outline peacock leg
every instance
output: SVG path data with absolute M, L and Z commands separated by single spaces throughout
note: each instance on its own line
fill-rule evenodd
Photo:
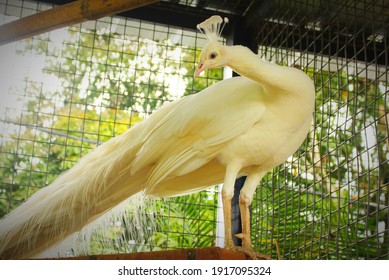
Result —
M 251 237 L 251 216 L 249 208 L 252 202 L 253 195 L 258 183 L 262 177 L 260 173 L 255 173 L 250 176 L 249 175 L 247 179 L 244 186 L 241 191 L 239 198 L 239 204 L 241 216 L 242 224 L 242 233 L 235 236 L 242 239 L 242 247 L 237 251 L 241 251 L 253 259 L 270 259 L 270 256 L 269 256 L 253 251 Z
M 230 249 L 234 248 L 234 244 L 232 238 L 232 233 L 231 226 L 232 228 L 231 215 L 231 211 L 232 213 L 231 207 L 231 203 L 232 197 L 228 193 L 224 191 L 224 187 L 222 193 L 223 211 L 224 217 L 225 237 L 225 241 L 224 248 L 229 249 Z
M 242 233 L 237 235 L 237 237 L 242 239 L 242 247 L 251 252 L 253 252 L 251 237 L 251 217 L 249 207 L 251 203 L 250 202 L 250 198 L 246 197 L 242 192 L 239 197 L 239 204 L 241 216 L 242 224 Z
M 231 226 L 232 228 L 231 222 L 232 224 L 231 217 L 232 215 L 231 204 L 234 193 L 234 188 L 235 182 L 237 175 L 240 170 L 241 166 L 240 164 L 232 163 L 226 167 L 226 172 L 223 185 L 222 192 L 223 211 L 224 217 L 225 237 L 225 241 L 224 248 L 229 249 L 234 249 L 234 244 L 232 238 L 232 233 Z

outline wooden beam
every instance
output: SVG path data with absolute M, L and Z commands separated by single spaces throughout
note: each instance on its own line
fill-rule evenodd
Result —
M 243 253 L 231 250 L 229 250 L 217 247 L 207 247 L 203 248 L 182 249 L 147 252 L 120 254 L 96 255 L 74 257 L 60 258 L 54 258 L 57 260 L 125 260 L 248 260 L 249 258 Z
M 79 0 L 45 11 L 29 16 L 20 19 L 0 26 L 0 45 L 2 45 L 54 30 L 59 28 L 68 26 L 90 20 L 95 20 L 102 17 L 115 14 L 140 7 L 157 2 L 157 0 Z

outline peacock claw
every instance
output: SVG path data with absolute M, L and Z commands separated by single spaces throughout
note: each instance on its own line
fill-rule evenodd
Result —
M 231 247 L 226 249 L 230 249 L 234 251 L 243 253 L 251 259 L 254 260 L 271 260 L 271 257 L 267 255 L 258 252 L 254 252 L 252 249 L 244 247 L 236 246 Z
M 244 233 L 235 234 L 236 237 L 241 239 L 242 241 L 242 247 L 238 246 L 234 246 L 233 250 L 244 253 L 250 258 L 254 260 L 269 260 L 272 258 L 269 256 L 258 252 L 254 252 L 254 251 L 251 244 L 251 240 L 250 236 L 246 236 L 248 235 Z

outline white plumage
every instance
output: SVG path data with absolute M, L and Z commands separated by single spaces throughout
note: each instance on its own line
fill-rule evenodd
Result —
M 197 94 L 185 97 L 162 108 L 123 134 L 105 143 L 83 158 L 72 168 L 63 174 L 49 186 L 37 192 L 26 202 L 0 221 L 0 254 L 2 258 L 29 258 L 47 249 L 85 226 L 129 197 L 143 190 L 146 194 L 163 197 L 187 194 L 224 182 L 222 194 L 226 229 L 226 247 L 243 251 L 255 259 L 256 254 L 252 252 L 250 233 L 250 215 L 248 211 L 255 190 L 262 177 L 270 170 L 283 162 L 300 146 L 307 134 L 311 123 L 315 93 L 312 81 L 300 70 L 276 65 L 263 61 L 248 49 L 242 46 L 223 46 L 217 42 L 223 20 L 219 17 L 213 17 L 198 26 L 205 32 L 209 42 L 203 49 L 196 75 L 207 69 L 228 66 L 243 76 L 221 81 Z M 243 174 L 248 176 L 240 196 L 243 232 L 238 235 L 244 241 L 241 249 L 233 247 L 231 235 L 231 201 L 235 179 Z

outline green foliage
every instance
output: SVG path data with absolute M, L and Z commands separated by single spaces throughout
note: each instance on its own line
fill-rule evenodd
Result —
M 97 230 L 92 236 L 91 246 L 88 250 L 89 254 L 123 253 L 145 251 L 153 251 L 165 249 L 180 248 L 192 248 L 199 247 L 214 246 L 215 240 L 216 213 L 217 203 L 217 192 L 213 190 L 209 190 L 185 196 L 158 200 L 138 205 L 129 205 L 127 215 L 117 217 L 113 217 L 109 227 L 105 231 Z
M 208 75 L 193 79 L 194 64 L 201 51 L 190 46 L 178 46 L 168 39 L 158 40 L 117 34 L 107 30 L 87 30 L 74 27 L 65 30 L 64 41 L 42 36 L 24 41 L 17 51 L 18 56 L 28 59 L 32 55 L 44 60 L 41 80 L 25 75 L 20 94 L 15 88 L 15 96 L 22 96 L 21 112 L 1 119 L 8 127 L 2 130 L 0 150 L 0 216 L 4 216 L 39 189 L 47 185 L 97 145 L 121 134 L 164 103 L 195 93 L 223 78 L 222 70 L 209 71 Z M 253 203 L 253 242 L 257 250 L 277 257 L 277 245 L 282 257 L 290 259 L 342 259 L 379 258 L 389 252 L 388 209 L 388 132 L 384 114 L 389 110 L 383 83 L 364 79 L 347 73 L 343 70 L 332 72 L 309 68 L 304 70 L 315 80 L 317 94 L 314 126 L 300 150 L 290 159 L 264 178 Z M 95 254 L 209 246 L 215 243 L 217 197 L 215 189 L 186 196 L 157 201 L 154 205 L 142 210 L 145 216 L 141 222 L 131 215 L 119 220 L 113 220 L 106 232 L 91 236 L 91 252 Z M 137 232 L 135 225 L 147 230 Z
M 159 248 L 188 248 L 212 246 L 215 242 L 216 211 L 217 209 L 217 193 L 213 191 L 201 192 L 185 196 L 170 199 L 157 205 L 158 213 L 162 214 L 158 217 L 157 226 L 154 237 L 154 244 Z
M 61 173 L 70 168 L 83 156 L 99 144 L 121 134 L 164 103 L 197 92 L 222 78 L 222 70 L 209 71 L 208 75 L 193 80 L 194 64 L 201 51 L 192 47 L 175 45 L 168 39 L 161 41 L 116 34 L 106 30 L 88 30 L 72 27 L 56 35 L 64 40 L 43 35 L 23 42 L 17 51 L 17 55 L 26 59 L 32 54 L 45 63 L 43 69 L 34 69 L 38 72 L 42 72 L 43 80 L 26 75 L 22 81 L 27 91 L 22 113 L 6 121 L 10 127 L 8 134 L 2 134 L 0 177 L 0 218 L 12 210 L 39 189 L 49 184 Z M 154 207 L 152 216 L 145 215 L 142 227 L 156 229 L 141 236 L 131 228 L 136 221 L 132 214 L 118 221 L 114 219 L 105 233 L 97 232 L 91 238 L 91 253 L 130 252 L 140 250 L 185 247 L 195 247 L 208 246 L 214 243 L 215 229 L 215 209 L 218 201 L 206 191 L 188 196 L 158 201 Z
M 262 181 L 262 187 L 258 189 L 253 205 L 254 216 L 253 225 L 253 236 L 257 250 L 277 258 L 277 248 L 285 259 L 364 259 L 385 258 L 389 252 L 388 215 L 387 207 L 389 198 L 388 186 L 389 180 L 389 170 L 386 165 L 389 159 L 388 130 L 384 117 L 389 108 L 384 90 L 388 86 L 381 82 L 375 82 L 351 75 L 342 70 L 335 72 L 305 70 L 314 79 L 316 87 L 316 108 L 313 128 L 299 151 L 286 163 L 277 168 Z

